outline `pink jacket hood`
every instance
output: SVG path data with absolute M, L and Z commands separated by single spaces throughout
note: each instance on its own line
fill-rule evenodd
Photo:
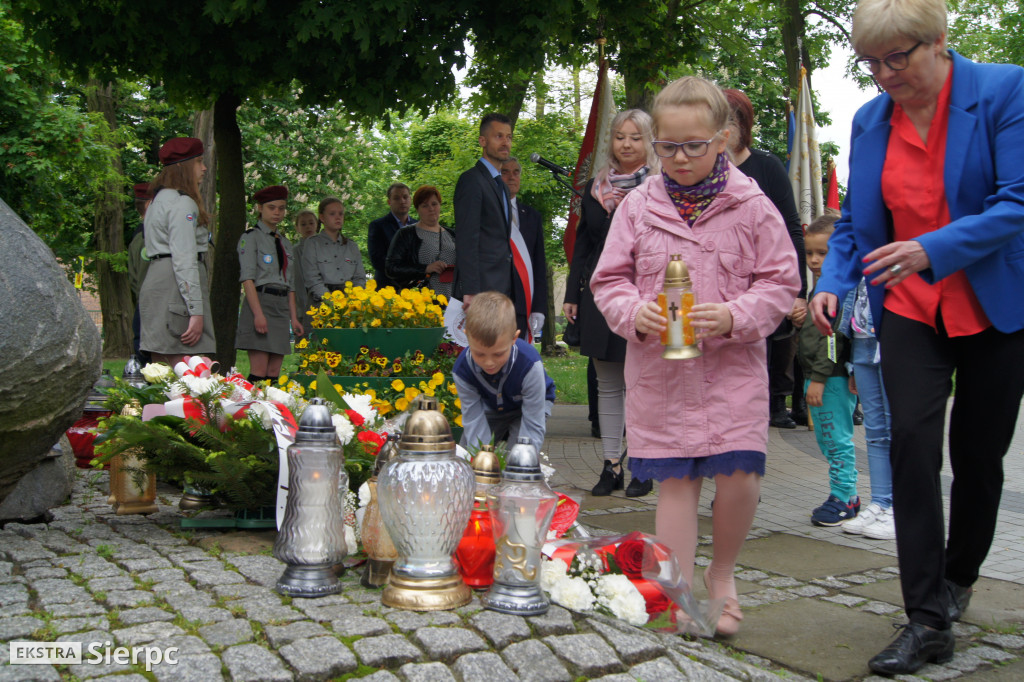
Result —
M 778 211 L 752 180 L 732 165 L 726 187 L 690 228 L 683 221 L 664 188 L 662 175 L 652 177 L 625 198 L 616 211 L 603 251 L 591 281 L 596 303 L 614 332 L 628 340 L 625 369 L 627 426 L 630 454 L 636 457 L 699 457 L 737 450 L 766 451 L 768 432 L 768 384 L 764 340 L 790 311 L 800 286 L 795 250 Z M 688 360 L 662 360 L 660 338 L 635 333 L 635 317 L 642 303 L 655 300 L 662 290 L 666 266 L 672 254 L 680 254 L 688 267 L 697 303 L 724 302 L 734 317 L 731 335 L 701 341 L 702 357 Z

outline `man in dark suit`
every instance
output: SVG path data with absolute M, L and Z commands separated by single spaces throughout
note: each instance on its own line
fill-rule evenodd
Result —
M 482 156 L 474 166 L 459 177 L 454 194 L 455 233 L 456 237 L 456 262 L 453 294 L 468 308 L 474 295 L 484 291 L 497 291 L 514 299 L 512 282 L 511 213 L 507 189 L 500 176 L 500 165 L 509 157 L 512 135 L 510 119 L 502 114 L 492 113 L 482 118 L 478 142 L 482 148 Z
M 374 276 L 378 289 L 388 286 L 397 286 L 396 282 L 386 276 L 385 269 L 386 255 L 392 239 L 400 228 L 415 222 L 409 215 L 411 203 L 411 194 L 408 186 L 400 182 L 395 182 L 388 187 L 387 200 L 390 210 L 389 214 L 370 222 L 368 229 L 368 248 L 370 259 L 374 269 Z
M 521 186 L 522 166 L 516 158 L 511 156 L 501 165 L 501 175 L 510 193 L 512 212 L 511 240 L 513 259 L 513 274 L 514 300 L 520 337 L 532 342 L 539 336 L 544 323 L 547 307 L 547 275 L 543 233 L 540 214 L 533 208 L 516 200 Z

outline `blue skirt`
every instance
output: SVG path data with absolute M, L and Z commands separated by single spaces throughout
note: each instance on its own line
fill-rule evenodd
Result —
M 766 453 L 742 450 L 738 450 L 705 457 L 685 458 L 680 457 L 664 458 L 653 458 L 629 457 L 628 462 L 632 477 L 642 482 L 653 479 L 660 482 L 670 478 L 707 478 L 711 479 L 718 475 L 730 475 L 738 471 L 757 474 L 763 477 L 765 473 Z

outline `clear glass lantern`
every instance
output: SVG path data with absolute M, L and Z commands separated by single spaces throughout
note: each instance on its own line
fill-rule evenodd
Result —
M 399 554 L 382 595 L 382 603 L 387 606 L 418 611 L 452 609 L 469 603 L 473 594 L 456 570 L 452 557 L 471 513 L 474 494 L 474 476 L 469 464 L 455 456 L 455 444 L 447 421 L 437 408 L 437 399 L 420 396 L 417 410 L 408 417 L 399 445 L 399 454 L 379 474 L 377 489 L 382 520 Z
M 546 613 L 550 603 L 540 587 L 541 552 L 559 498 L 545 482 L 540 469 L 538 452 L 528 438 L 520 438 L 507 457 L 501 483 L 490 490 L 486 499 L 492 519 L 496 548 L 493 586 L 480 600 L 486 608 L 509 614 L 527 616 Z
M 333 567 L 339 564 L 347 554 L 338 485 L 344 459 L 328 407 L 323 399 L 314 398 L 303 412 L 294 443 L 287 448 L 289 470 L 287 499 L 284 519 L 273 548 L 274 556 L 288 565 L 275 587 L 278 592 L 289 596 L 316 597 L 340 592 L 342 588 Z

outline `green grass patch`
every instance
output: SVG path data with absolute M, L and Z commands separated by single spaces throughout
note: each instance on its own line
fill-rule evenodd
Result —
M 570 349 L 564 356 L 544 356 L 543 361 L 545 369 L 555 382 L 557 402 L 569 404 L 588 404 L 586 378 L 588 358 L 579 354 L 576 350 Z

